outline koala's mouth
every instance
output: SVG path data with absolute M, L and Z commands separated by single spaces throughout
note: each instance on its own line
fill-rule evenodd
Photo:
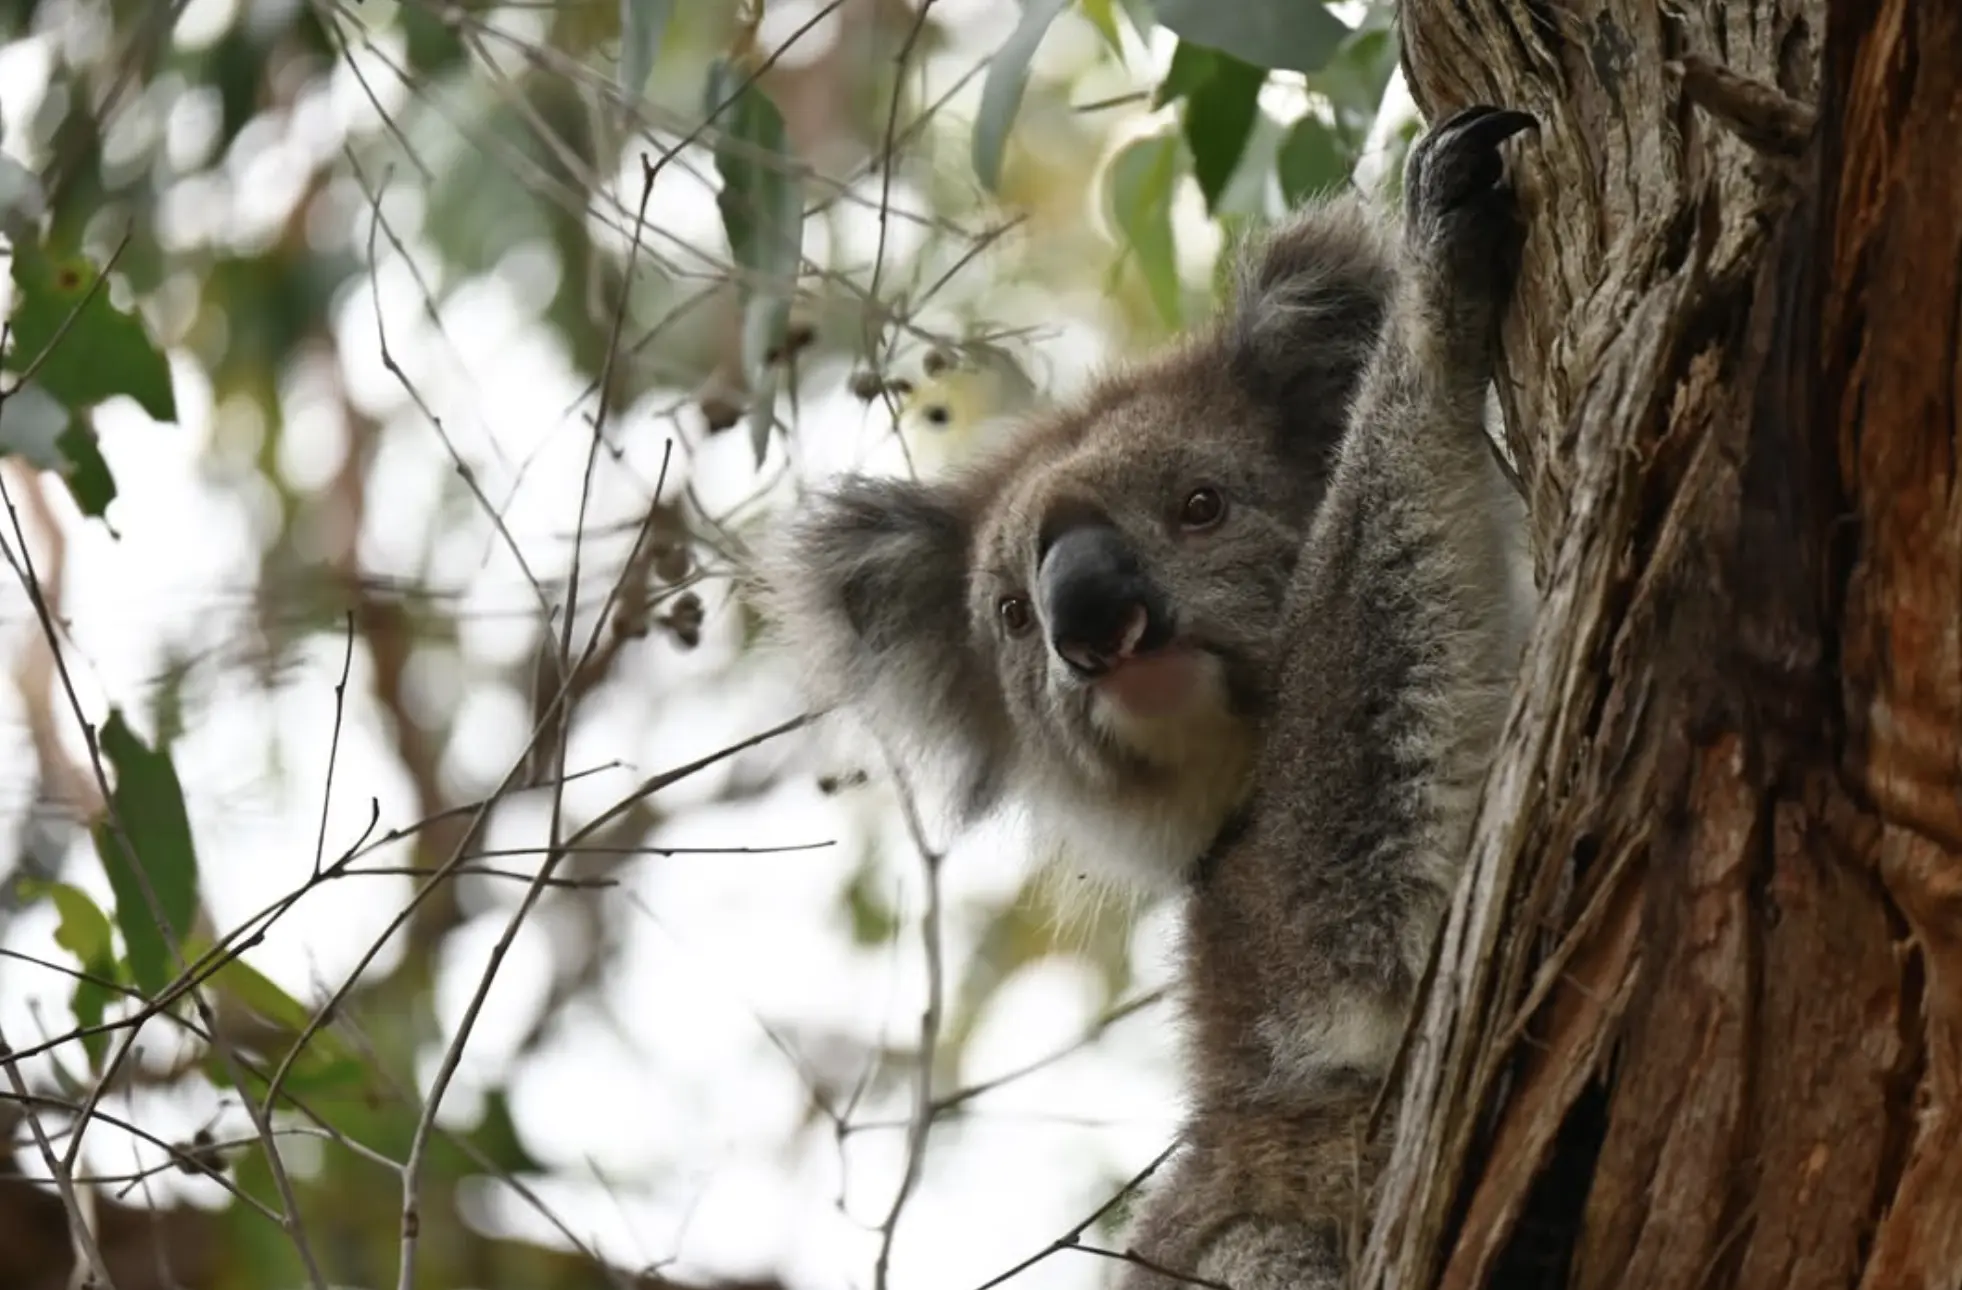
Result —
M 1168 621 L 1153 616 L 1142 606 L 1134 606 L 1109 650 L 1097 650 L 1078 644 L 1060 647 L 1058 653 L 1087 681 L 1092 691 L 1126 716 L 1148 719 L 1172 716 L 1186 708 L 1202 688 L 1205 665 L 1200 651 L 1191 643 L 1178 639 Z

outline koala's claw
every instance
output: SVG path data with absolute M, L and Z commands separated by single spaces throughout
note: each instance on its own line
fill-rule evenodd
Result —
M 1406 198 L 1410 215 L 1419 220 L 1440 218 L 1496 190 L 1504 177 L 1504 167 L 1497 147 L 1505 140 L 1528 129 L 1538 130 L 1538 120 L 1526 112 L 1477 104 L 1460 110 L 1427 133 L 1414 147 L 1406 170 Z

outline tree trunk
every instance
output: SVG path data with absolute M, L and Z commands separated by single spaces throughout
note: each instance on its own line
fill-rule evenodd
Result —
M 1505 332 L 1509 428 L 1533 502 L 1545 607 L 1433 982 L 1391 1106 L 1401 1119 L 1359 1285 L 1376 1287 L 1962 1287 L 1962 425 L 1962 0 L 1403 0 L 1406 69 L 1428 118 L 1477 100 L 1527 108 L 1544 123 L 1521 180 L 1532 222 L 1523 281 Z

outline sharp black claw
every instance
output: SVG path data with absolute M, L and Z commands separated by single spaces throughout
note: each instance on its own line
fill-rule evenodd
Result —
M 1452 210 L 1494 189 L 1503 180 L 1504 166 L 1497 147 L 1502 141 L 1529 129 L 1538 129 L 1537 119 L 1525 112 L 1480 104 L 1459 110 L 1435 127 L 1412 157 L 1406 180 L 1418 200 L 1437 212 Z
M 1435 127 L 1435 133 L 1441 135 L 1460 126 L 1500 111 L 1498 107 L 1482 104 L 1475 104 L 1458 110 Z
M 1536 130 L 1540 127 L 1537 119 L 1530 114 L 1519 110 L 1487 107 L 1474 107 L 1458 114 L 1446 123 L 1441 130 L 1468 135 L 1470 140 L 1484 147 L 1495 147 L 1506 139 L 1529 129 Z

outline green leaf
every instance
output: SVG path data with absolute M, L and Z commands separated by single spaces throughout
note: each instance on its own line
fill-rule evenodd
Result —
M 1008 132 L 1019 109 L 1029 73 L 1029 63 L 1052 22 L 1067 6 L 1069 0 L 1025 0 L 1020 22 L 993 57 L 986 75 L 971 142 L 972 165 L 987 191 L 997 192 Z
M 621 90 L 629 99 L 638 100 L 644 94 L 649 76 L 658 58 L 662 40 L 674 10 L 673 0 L 620 0 L 621 50 L 619 60 L 619 81 Z
M 175 977 L 170 949 L 187 935 L 197 906 L 198 869 L 179 779 L 167 752 L 146 747 L 126 725 L 119 710 L 112 710 L 100 734 L 101 751 L 117 772 L 111 800 L 115 815 L 129 837 L 119 837 L 113 823 L 106 819 L 94 829 L 94 842 L 116 897 L 116 921 L 123 934 L 135 983 L 149 997 L 156 997 Z M 130 863 L 132 849 L 141 872 Z
M 0 230 L 14 240 L 25 241 L 32 227 L 46 212 L 45 192 L 39 177 L 11 157 L 0 153 Z
M 78 1025 L 91 1031 L 80 1036 L 83 1048 L 90 1061 L 91 1069 L 99 1071 L 106 1067 L 110 1037 L 109 1032 L 94 1030 L 103 1024 L 108 1004 L 118 993 L 106 983 L 109 978 L 97 969 L 89 976 L 76 979 L 69 1005 Z M 103 965 L 113 969 L 113 961 Z
M 131 396 L 157 421 L 175 421 L 176 411 L 167 361 L 137 317 L 114 307 L 98 270 L 82 257 L 53 258 L 39 245 L 24 244 L 15 246 L 12 275 L 16 293 L 11 325 L 14 342 L 5 362 L 10 371 L 33 371 L 36 380 L 71 410 L 93 406 L 121 393 Z
M 1178 275 L 1175 238 L 1171 220 L 1171 205 L 1180 175 L 1180 142 L 1168 133 L 1140 138 L 1125 146 L 1113 159 L 1107 175 L 1107 200 L 1113 223 L 1123 232 L 1136 259 L 1156 309 L 1169 327 L 1178 327 L 1181 317 L 1181 286 Z
M 209 990 L 218 996 L 221 1005 L 241 1006 L 292 1039 L 297 1039 L 313 1019 L 310 1009 L 244 960 L 232 954 L 206 978 Z M 309 1037 L 307 1048 L 293 1061 L 282 1087 L 300 1095 L 358 1082 L 362 1068 L 357 1054 L 330 1027 L 324 1026 Z M 183 949 L 187 960 L 196 963 L 214 953 L 214 944 L 200 935 L 187 941 Z M 269 1046 L 267 1055 L 278 1061 L 285 1056 L 284 1046 Z M 254 1085 L 256 1096 L 263 1098 L 267 1085 L 260 1081 Z M 230 1083 L 229 1072 L 221 1082 Z
M 68 463 L 60 448 L 60 438 L 71 422 L 72 414 L 37 381 L 28 381 L 6 392 L 4 403 L 0 403 L 0 455 L 16 455 L 39 469 L 62 471 Z
M 117 494 L 115 481 L 99 451 L 96 435 L 35 379 L 9 391 L 0 407 L 0 456 L 16 455 L 37 467 L 59 473 L 84 515 L 100 517 Z
M 239 1004 L 258 1014 L 264 1020 L 297 1032 L 309 1023 L 312 1015 L 307 1008 L 247 962 L 228 951 L 228 958 L 206 978 L 211 988 L 220 994 L 229 995 Z M 207 958 L 216 948 L 208 938 L 196 937 L 183 946 L 186 959 L 194 962 Z
M 57 943 L 75 955 L 85 976 L 76 978 L 70 1005 L 79 1026 L 92 1029 L 102 1024 L 108 1004 L 117 992 L 111 987 L 118 977 L 110 920 L 87 894 L 69 884 L 52 884 L 51 894 L 60 918 L 55 935 Z M 109 1037 L 107 1033 L 84 1034 L 82 1043 L 93 1069 L 102 1070 L 107 1058 Z
M 1151 0 L 1116 0 L 1117 6 L 1123 11 L 1140 41 L 1148 43 L 1157 24 L 1152 11 Z
M 1213 206 L 1214 219 L 1222 220 L 1232 217 L 1272 218 L 1283 210 L 1277 203 L 1278 185 L 1274 182 L 1279 151 L 1287 132 L 1287 128 L 1262 109 L 1257 112 L 1238 166 Z
M 1183 120 L 1184 135 L 1193 159 L 1193 169 L 1210 213 L 1217 213 L 1217 202 L 1240 161 L 1259 112 L 1258 97 L 1268 73 L 1228 54 L 1214 53 L 1212 74 L 1187 92 Z
M 1114 0 L 1080 0 L 1080 8 L 1084 17 L 1096 30 L 1119 62 L 1123 62 L 1122 37 L 1117 25 Z
M 1342 186 L 1349 180 L 1354 161 L 1326 124 L 1311 115 L 1300 118 L 1291 128 L 1278 154 L 1276 168 L 1284 198 L 1290 208 L 1299 205 L 1307 198 Z
M 1306 80 L 1308 88 L 1327 97 L 1346 120 L 1365 128 L 1380 109 L 1385 89 L 1397 66 L 1399 51 L 1393 32 L 1378 26 L 1363 26 L 1347 36 L 1326 64 Z
M 331 1109 L 318 1103 L 320 1096 L 356 1093 L 366 1087 L 368 1076 L 362 1061 L 345 1047 L 334 1053 L 326 1052 L 317 1034 L 306 1051 L 289 1068 L 280 1086 L 282 1101 L 289 1094 L 309 1100 L 314 1111 L 329 1114 Z M 271 1087 L 270 1077 L 281 1055 L 262 1053 L 259 1071 L 240 1066 L 234 1079 L 234 1066 L 215 1051 L 208 1051 L 199 1064 L 202 1073 L 217 1087 L 233 1089 L 264 1106 Z M 347 1122 L 335 1114 L 334 1123 L 345 1130 Z
M 879 887 L 874 859 L 870 855 L 854 874 L 842 897 L 849 917 L 853 944 L 860 947 L 876 947 L 890 943 L 900 930 L 899 916 Z
M 105 514 L 107 506 L 117 495 L 117 488 L 106 462 L 101 455 L 95 431 L 85 425 L 73 424 L 58 437 L 57 444 L 66 463 L 60 474 L 83 514 L 99 518 Z
M 1153 7 L 1158 23 L 1188 41 L 1230 54 L 1257 67 L 1312 72 L 1324 66 L 1350 32 L 1347 26 L 1327 12 L 1319 0 L 1156 0 Z
M 84 970 L 92 971 L 106 962 L 113 970 L 113 932 L 108 918 L 88 895 L 70 884 L 50 883 L 48 889 L 59 918 L 55 938 L 57 944 L 73 953 Z
M 764 459 L 773 420 L 778 374 L 772 356 L 781 351 L 788 329 L 791 299 L 801 261 L 803 218 L 801 185 L 787 143 L 782 117 L 772 101 L 734 65 L 720 59 L 711 67 L 708 83 L 709 111 L 721 111 L 715 161 L 722 183 L 717 203 L 737 266 L 745 270 L 742 354 L 750 394 L 749 429 L 757 464 Z
M 1182 99 L 1208 81 L 1217 70 L 1219 55 L 1211 49 L 1181 40 L 1175 48 L 1166 75 L 1153 92 L 1150 106 L 1155 110 Z
M 118 993 L 114 987 L 120 976 L 114 953 L 113 932 L 108 917 L 85 892 L 67 883 L 35 883 L 26 898 L 32 901 L 44 894 L 51 898 L 59 918 L 55 934 L 56 943 L 76 956 L 82 975 L 76 978 L 69 1005 L 78 1025 L 89 1030 L 101 1025 L 109 1003 Z M 101 1070 L 106 1059 L 109 1036 L 105 1033 L 91 1033 L 81 1038 L 93 1070 Z

